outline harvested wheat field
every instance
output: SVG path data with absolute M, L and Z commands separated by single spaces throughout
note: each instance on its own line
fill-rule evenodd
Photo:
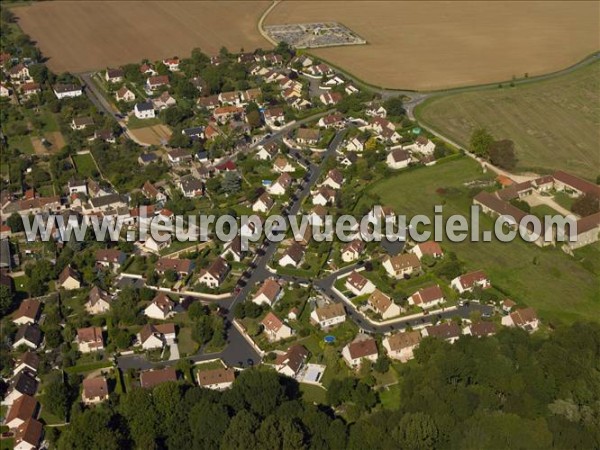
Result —
M 171 136 L 172 132 L 167 126 L 162 124 L 159 124 L 148 127 L 133 129 L 131 129 L 127 132 L 135 138 L 135 140 L 141 143 L 149 145 L 164 145 L 164 143 L 168 141 Z
M 216 54 L 223 45 L 235 53 L 242 48 L 249 50 L 271 46 L 257 31 L 257 20 L 270 4 L 266 1 L 189 2 L 181 1 L 148 1 L 86 2 L 57 1 L 39 3 L 14 9 L 19 24 L 38 44 L 44 55 L 49 58 L 48 67 L 54 71 L 81 72 L 140 61 L 144 58 L 155 60 L 175 56 L 189 56 L 192 49 L 198 47 L 210 54 Z
M 513 75 L 520 77 L 527 73 L 531 76 L 555 71 L 573 64 L 600 49 L 600 2 L 548 2 L 511 1 L 473 2 L 390 2 L 286 1 L 276 6 L 265 20 L 265 25 L 332 20 L 341 22 L 367 40 L 368 45 L 319 49 L 311 52 L 350 72 L 362 80 L 382 87 L 427 90 L 510 80 Z

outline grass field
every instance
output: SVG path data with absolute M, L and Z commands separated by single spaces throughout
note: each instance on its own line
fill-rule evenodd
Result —
M 45 57 L 49 58 L 47 65 L 55 72 L 80 72 L 137 62 L 144 58 L 155 60 L 178 55 L 182 57 L 190 54 L 192 49 L 198 47 L 210 54 L 216 54 L 222 46 L 236 52 L 243 48 L 249 52 L 259 47 L 268 48 L 269 44 L 257 31 L 257 20 L 270 3 L 265 1 L 192 2 L 178 1 L 131 2 L 52 2 L 35 4 L 14 9 L 19 24 L 37 43 Z
M 599 49 L 598 37 L 600 33 L 599 4 L 590 2 L 543 2 L 521 1 L 467 2 L 461 1 L 447 2 L 431 1 L 427 2 L 393 1 L 368 2 L 364 1 L 345 2 L 341 8 L 338 1 L 285 1 L 278 4 L 266 18 L 265 25 L 333 20 L 343 23 L 368 41 L 368 45 L 333 47 L 310 51 L 370 83 L 384 87 L 425 90 L 495 82 L 523 76 L 526 72 L 533 75 L 555 71 L 573 64 Z
M 97 168 L 95 163 L 91 154 L 83 154 L 79 155 L 74 155 L 73 158 L 77 171 L 79 174 L 85 177 L 92 177 L 95 172 L 97 172 Z
M 485 127 L 498 139 L 508 138 L 515 142 L 518 159 L 518 169 L 564 170 L 593 180 L 600 172 L 600 157 L 598 151 L 600 147 L 600 102 L 598 97 L 600 90 L 600 61 L 564 76 L 514 87 L 496 88 L 461 93 L 432 98 L 417 108 L 416 115 L 420 121 L 460 144 L 467 146 L 472 131 L 478 127 Z
M 509 244 L 497 241 L 452 243 L 445 238 L 441 244 L 446 251 L 455 251 L 459 260 L 464 262 L 467 270 L 483 269 L 488 273 L 494 286 L 519 303 L 535 307 L 545 321 L 561 320 L 571 322 L 579 319 L 600 320 L 600 293 L 598 289 L 599 266 L 598 261 L 600 253 L 592 248 L 577 253 L 575 258 L 564 253 L 558 248 L 541 248 L 517 239 Z M 396 175 L 373 185 L 371 191 L 379 195 L 383 204 L 393 206 L 398 214 L 405 214 L 409 217 L 415 214 L 424 214 L 432 216 L 434 204 L 443 204 L 444 217 L 454 214 L 468 215 L 471 202 L 470 197 L 476 190 L 471 191 L 464 183 L 488 178 L 490 174 L 482 174 L 478 164 L 469 158 L 465 157 L 434 166 Z M 481 216 L 481 229 L 491 229 L 492 221 L 486 216 Z M 435 191 L 441 188 L 446 189 L 446 194 L 442 196 Z
M 34 154 L 35 152 L 30 136 L 12 136 L 8 138 L 8 143 L 11 148 L 18 148 L 21 153 L 28 154 Z

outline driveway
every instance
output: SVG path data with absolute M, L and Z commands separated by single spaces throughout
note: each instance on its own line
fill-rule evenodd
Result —
M 178 346 L 179 345 L 175 342 L 169 344 L 170 355 L 169 356 L 169 361 L 173 361 L 181 359 L 180 358 L 180 354 Z

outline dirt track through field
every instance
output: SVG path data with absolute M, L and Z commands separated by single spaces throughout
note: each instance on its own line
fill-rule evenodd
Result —
M 257 32 L 256 25 L 259 17 L 269 5 L 268 1 L 191 2 L 181 1 L 95 1 L 56 1 L 39 3 L 14 9 L 20 25 L 38 44 L 44 55 L 49 58 L 48 67 L 57 72 L 70 71 L 76 73 L 137 62 L 144 58 L 154 60 L 175 56 L 189 56 L 192 49 L 198 47 L 209 54 L 216 54 L 223 45 L 235 53 L 242 48 L 250 52 L 259 47 L 271 47 Z

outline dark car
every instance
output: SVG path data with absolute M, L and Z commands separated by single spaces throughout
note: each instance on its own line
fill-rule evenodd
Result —
M 248 366 L 252 366 L 254 365 L 254 361 L 250 358 L 248 358 L 247 361 Z

